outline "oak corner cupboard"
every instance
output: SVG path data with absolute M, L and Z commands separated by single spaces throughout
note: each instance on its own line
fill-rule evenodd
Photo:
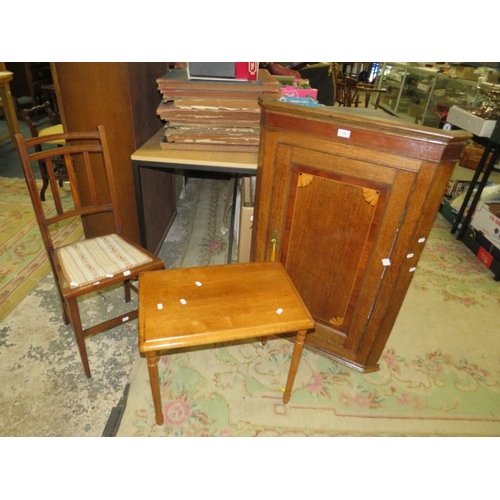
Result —
M 436 215 L 450 176 L 470 135 L 463 131 L 446 131 L 410 124 L 372 110 L 301 106 L 262 99 L 261 135 L 254 214 L 251 260 L 278 260 L 283 263 L 316 322 L 316 329 L 306 337 L 306 347 L 359 371 L 368 372 L 378 370 L 378 362 L 396 319 Z

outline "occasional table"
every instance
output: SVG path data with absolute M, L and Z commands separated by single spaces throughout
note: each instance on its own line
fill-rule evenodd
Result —
M 264 337 L 293 332 L 297 333 L 283 399 L 285 404 L 289 401 L 306 334 L 315 324 L 282 264 L 275 262 L 253 262 L 249 263 L 162 270 L 140 274 L 139 282 L 139 350 L 146 355 L 157 426 L 164 423 L 157 366 L 161 351 L 224 342 Z

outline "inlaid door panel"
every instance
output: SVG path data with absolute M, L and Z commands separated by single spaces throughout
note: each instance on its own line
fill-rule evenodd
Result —
M 390 258 L 390 252 L 399 224 L 399 218 L 386 217 L 387 208 L 397 204 L 400 215 L 415 176 L 408 172 L 404 174 L 405 182 L 401 182 L 395 169 L 374 163 L 370 164 L 333 155 L 280 144 L 277 157 L 268 229 L 268 258 L 280 260 L 285 266 L 294 283 L 317 323 L 316 332 L 309 336 L 309 340 L 345 345 L 347 339 L 351 350 L 356 347 L 370 313 L 384 269 L 383 258 Z M 392 196 L 394 183 L 403 184 L 403 193 L 396 198 Z

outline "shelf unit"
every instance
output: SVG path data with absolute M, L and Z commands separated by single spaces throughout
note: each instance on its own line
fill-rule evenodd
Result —
M 416 124 L 438 128 L 443 124 L 443 116 L 452 105 L 464 105 L 471 106 L 478 105 L 483 97 L 477 87 L 477 82 L 450 77 L 429 68 L 417 67 L 407 63 L 399 63 L 387 62 L 382 64 L 376 82 L 376 88 L 387 88 L 387 93 L 381 95 L 380 107 L 391 114 Z

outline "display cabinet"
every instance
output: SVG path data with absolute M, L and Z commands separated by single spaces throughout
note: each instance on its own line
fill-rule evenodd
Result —
M 380 107 L 386 111 L 408 121 L 418 124 L 433 127 L 439 127 L 442 122 L 443 115 L 453 105 L 465 105 L 470 106 L 477 105 L 483 97 L 477 87 L 477 82 L 450 77 L 429 68 L 417 67 L 407 63 L 383 63 L 376 81 L 377 88 L 387 88 L 387 93 L 381 95 Z
M 306 336 L 307 347 L 358 370 L 369 371 L 378 370 L 378 361 L 395 321 L 438 210 L 450 176 L 471 133 L 461 131 L 445 131 L 410 124 L 373 110 L 357 108 L 308 107 L 267 101 L 262 103 L 261 132 L 252 239 L 251 260 L 278 260 L 282 262 L 316 322 L 316 330 Z

